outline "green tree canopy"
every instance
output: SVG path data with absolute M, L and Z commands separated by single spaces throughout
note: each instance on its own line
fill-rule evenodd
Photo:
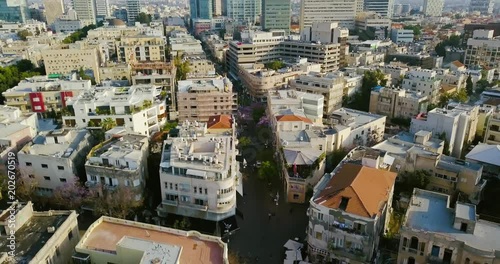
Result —
M 437 44 L 435 48 L 435 52 L 440 56 L 445 56 L 446 52 L 446 47 L 460 47 L 461 43 L 461 40 L 459 36 L 454 35 L 444 40 Z
M 258 178 L 263 180 L 267 180 L 269 181 L 272 177 L 279 176 L 277 175 L 278 171 L 277 168 L 275 164 L 269 161 L 263 161 L 258 171 Z
M 445 93 L 440 95 L 439 100 L 438 106 L 441 107 L 443 107 L 447 105 L 450 100 L 457 102 L 463 103 L 467 102 L 468 98 L 467 92 L 463 89 L 459 90 L 461 91 L 456 91 L 452 93 Z
M 273 61 L 265 64 L 266 68 L 274 70 L 278 70 L 284 68 L 285 66 L 285 64 L 281 61 L 275 60 L 277 61 Z
M 245 148 L 251 145 L 252 143 L 251 139 L 248 137 L 244 137 L 246 136 L 239 138 L 238 141 L 239 141 L 238 146 L 244 148 Z
M 473 86 L 472 77 L 469 75 L 466 81 L 466 91 L 468 95 L 472 95 L 473 93 Z
M 97 26 L 93 24 L 86 26 L 72 33 L 67 37 L 63 40 L 63 43 L 68 44 L 73 43 L 77 41 L 81 40 L 87 37 L 88 31 L 92 30 L 97 28 Z
M 399 174 L 401 181 L 396 183 L 395 191 L 398 194 L 403 193 L 407 193 L 411 194 L 414 188 L 425 189 L 430 182 L 430 178 L 431 174 L 427 171 L 423 170 L 416 170 L 418 171 L 411 172 L 405 171 Z
M 346 106 L 350 108 L 367 112 L 369 111 L 370 98 L 372 89 L 379 85 L 384 87 L 387 83 L 387 79 L 385 79 L 385 74 L 378 69 L 374 71 L 367 71 L 364 73 L 362 85 L 361 89 L 357 92 L 350 98 L 346 99 Z
M 20 80 L 34 76 L 39 75 L 45 74 L 45 70 L 42 68 L 35 68 L 31 61 L 27 60 L 22 60 L 13 65 L 5 67 L 0 67 L 0 104 L 3 104 L 4 100 L 2 93 L 18 84 Z
M 177 54 L 177 55 L 174 60 L 174 64 L 176 67 L 176 80 L 185 80 L 187 79 L 187 75 L 191 70 L 189 61 L 183 61 L 180 54 Z
M 32 36 L 33 34 L 29 31 L 25 29 L 26 30 L 22 30 L 17 33 L 18 36 L 21 40 L 26 41 L 28 36 Z
M 135 22 L 140 22 L 142 24 L 148 24 L 148 25 L 152 22 L 152 18 L 151 14 L 147 14 L 143 12 L 140 12 L 136 18 Z
M 407 25 L 403 27 L 405 28 L 403 29 L 412 30 L 413 30 L 413 33 L 416 39 L 417 38 L 421 35 L 421 26 L 419 25 Z

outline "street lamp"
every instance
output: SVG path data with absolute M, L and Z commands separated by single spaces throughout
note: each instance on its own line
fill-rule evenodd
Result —
M 227 242 L 229 245 L 229 241 L 230 229 L 232 225 L 233 224 L 228 224 L 224 222 L 223 222 L 225 229 L 224 231 L 225 235 L 226 237 L 227 235 Z

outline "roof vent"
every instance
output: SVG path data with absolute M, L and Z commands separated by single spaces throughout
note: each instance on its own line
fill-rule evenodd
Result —
M 55 231 L 55 227 L 53 226 L 51 226 L 47 228 L 47 232 L 51 234 L 53 234 Z

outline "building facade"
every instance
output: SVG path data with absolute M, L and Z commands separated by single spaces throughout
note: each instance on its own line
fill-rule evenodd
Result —
M 291 1 L 287 0 L 262 0 L 262 26 L 263 30 L 285 30 L 286 34 L 288 35 L 290 31 L 291 17 Z
M 178 108 L 178 120 L 183 121 L 187 120 L 194 121 L 207 122 L 210 116 L 219 115 L 231 115 L 235 113 L 237 109 L 237 94 L 233 92 L 232 84 L 228 78 L 223 78 L 219 77 L 210 79 L 190 80 L 179 81 L 178 84 L 177 100 Z
M 221 221 L 236 214 L 236 192 L 242 193 L 242 180 L 239 171 L 239 164 L 236 160 L 237 154 L 234 121 L 231 126 L 231 131 L 220 134 L 214 133 L 207 129 L 206 123 L 193 122 L 185 121 L 179 128 L 179 137 L 165 140 L 160 168 L 160 181 L 162 197 L 162 202 L 157 208 L 158 215 L 164 217 L 168 214 L 174 214 L 214 221 Z
M 391 40 L 396 43 L 412 43 L 414 39 L 414 35 L 413 30 L 399 29 L 392 29 L 391 32 Z
M 227 16 L 232 19 L 246 25 L 253 25 L 257 22 L 260 22 L 260 18 L 262 11 L 262 0 L 226 0 L 227 10 Z
M 54 22 L 64 13 L 64 5 L 63 0 L 44 0 L 44 6 L 47 11 L 45 12 L 46 22 L 48 27 L 51 27 Z
M 494 2 L 493 0 L 478 0 L 476 1 L 471 1 L 470 4 L 469 8 L 469 12 L 478 12 L 484 15 L 493 14 Z
M 418 93 L 397 88 L 392 88 L 385 87 L 381 88 L 373 89 L 371 93 L 370 100 L 369 112 L 385 115 L 389 118 L 399 118 L 410 119 L 421 113 L 426 113 L 428 104 L 427 96 Z
M 408 90 L 418 93 L 427 97 L 430 103 L 435 103 L 439 99 L 439 95 L 441 88 L 441 80 L 437 77 L 437 72 L 433 70 L 421 69 L 409 70 L 405 75 L 401 85 L 402 88 Z
M 116 43 L 116 48 L 119 61 L 128 63 L 132 62 L 151 61 L 158 61 L 165 62 L 165 53 L 166 39 L 163 37 L 150 36 L 140 35 L 135 36 L 123 37 L 118 41 Z
M 496 112 L 491 115 L 488 119 L 484 138 L 484 143 L 495 145 L 500 145 L 500 113 Z
M 465 55 L 464 63 L 467 67 L 480 66 L 482 67 L 487 66 L 495 68 L 499 66 L 500 59 L 500 55 L 497 51 L 500 47 L 500 37 L 493 38 L 494 30 L 475 30 L 472 38 L 467 40 L 467 47 Z
M 16 22 L 23 23 L 30 19 L 30 14 L 28 8 L 27 0 L 12 1 L 8 0 L 0 0 L 0 20 L 11 22 Z
M 128 25 L 135 25 L 136 19 L 139 14 L 141 9 L 141 5 L 139 0 L 128 0 L 126 1 L 127 13 L 127 19 Z
M 83 69 L 88 74 L 94 77 L 96 82 L 100 84 L 99 67 L 101 60 L 100 53 L 96 48 L 86 49 L 76 49 L 65 46 L 57 48 L 43 50 L 42 53 L 46 74 L 68 74 Z
M 93 0 L 72 0 L 72 5 L 77 14 L 77 19 L 82 20 L 85 25 L 96 24 L 96 12 L 95 1 Z
M 433 17 L 437 17 L 441 16 L 443 11 L 444 5 L 444 0 L 424 0 L 423 8 L 423 12 L 425 16 Z
M 362 12 L 364 7 L 363 5 L 364 1 L 360 0 L 306 0 L 301 2 L 300 15 L 300 28 L 301 30 L 312 25 L 315 22 L 338 22 L 342 27 L 346 27 L 350 29 L 354 29 L 355 25 L 354 21 L 357 13 Z
M 391 18 L 394 10 L 394 1 L 392 0 L 364 0 L 364 11 L 376 12 L 378 14 L 384 17 L 386 17 Z

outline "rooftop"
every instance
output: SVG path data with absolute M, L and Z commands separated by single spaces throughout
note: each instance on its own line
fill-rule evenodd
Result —
M 209 119 L 207 123 L 207 129 L 231 129 L 232 127 L 233 121 L 231 116 L 227 115 L 215 115 L 217 116 L 213 116 L 209 117 Z
M 232 92 L 232 84 L 230 80 L 226 78 L 210 78 L 212 79 L 194 80 L 183 80 L 178 82 L 178 93 L 195 93 L 218 92 Z
M 161 87 L 150 85 L 135 85 L 128 87 L 97 87 L 80 94 L 77 98 L 71 98 L 68 102 L 69 105 L 74 105 L 90 103 L 114 105 L 115 103 L 134 105 L 140 102 L 156 99 L 158 102 L 161 91 Z
M 161 245 L 160 249 L 155 250 L 167 249 L 176 254 L 180 254 L 179 263 L 209 263 L 218 264 L 227 263 L 227 245 L 217 237 L 202 235 L 195 231 L 189 231 L 189 232 L 131 221 L 106 217 L 100 217 L 87 231 L 76 248 L 77 252 L 79 248 L 116 254 L 117 252 L 117 244 L 122 243 L 134 248 L 140 248 L 145 249 L 145 254 L 149 248 L 147 242 L 156 243 Z
M 79 144 L 88 137 L 88 130 L 70 130 L 62 129 L 52 131 L 43 135 L 40 135 L 34 138 L 32 144 L 24 147 L 21 151 L 27 154 L 34 155 L 50 156 L 54 157 L 63 158 L 69 158 L 74 155 L 74 151 L 78 149 Z M 50 143 L 54 141 L 47 141 L 47 137 L 65 137 L 69 132 L 70 136 L 65 138 L 68 140 L 58 139 L 62 141 L 58 143 Z
M 450 197 L 447 195 L 419 189 L 415 189 L 410 205 L 407 211 L 406 221 L 404 222 L 403 227 L 412 229 L 419 232 L 426 232 L 439 234 L 454 240 L 462 241 L 467 245 L 477 249 L 489 251 L 498 251 L 500 248 L 500 226 L 499 224 L 481 220 L 477 220 L 473 234 L 463 232 L 453 228 L 455 213 L 453 209 L 449 207 Z M 466 219 L 472 217 L 471 208 L 466 208 L 466 205 L 458 205 L 458 215 Z
M 401 132 L 394 136 L 389 138 L 373 147 L 373 148 L 387 151 L 387 152 L 395 154 L 406 154 L 408 149 L 414 146 L 420 146 L 426 149 L 430 148 L 435 149 L 439 149 L 442 145 L 444 148 L 444 141 L 439 139 L 431 138 L 426 141 L 422 145 L 415 142 L 414 137 L 417 136 L 426 136 L 431 132 L 422 130 L 414 134 L 407 132 Z
M 342 125 L 352 127 L 350 128 L 355 129 L 364 125 L 385 117 L 381 115 L 369 113 L 357 110 L 346 108 L 341 108 L 332 112 L 331 116 L 335 120 L 339 121 L 338 125 Z
M 500 145 L 499 145 L 477 144 L 466 156 L 466 158 L 469 159 L 488 164 L 500 167 Z
M 87 164 L 94 165 L 103 166 L 101 159 L 96 159 L 93 157 L 104 158 L 111 158 L 115 160 L 121 159 L 135 161 L 140 162 L 142 158 L 143 152 L 143 147 L 147 138 L 147 136 L 128 134 L 121 136 L 114 136 L 109 140 L 102 143 L 98 145 L 90 152 Z M 108 164 L 112 166 L 114 164 Z
M 320 191 L 319 195 L 314 197 L 314 203 L 330 208 L 342 210 L 348 213 L 368 218 L 372 218 L 381 214 L 384 207 L 388 201 L 390 192 L 394 184 L 397 174 L 392 172 L 368 167 L 358 164 L 347 163 L 339 165 L 340 167 L 330 180 L 325 188 Z

